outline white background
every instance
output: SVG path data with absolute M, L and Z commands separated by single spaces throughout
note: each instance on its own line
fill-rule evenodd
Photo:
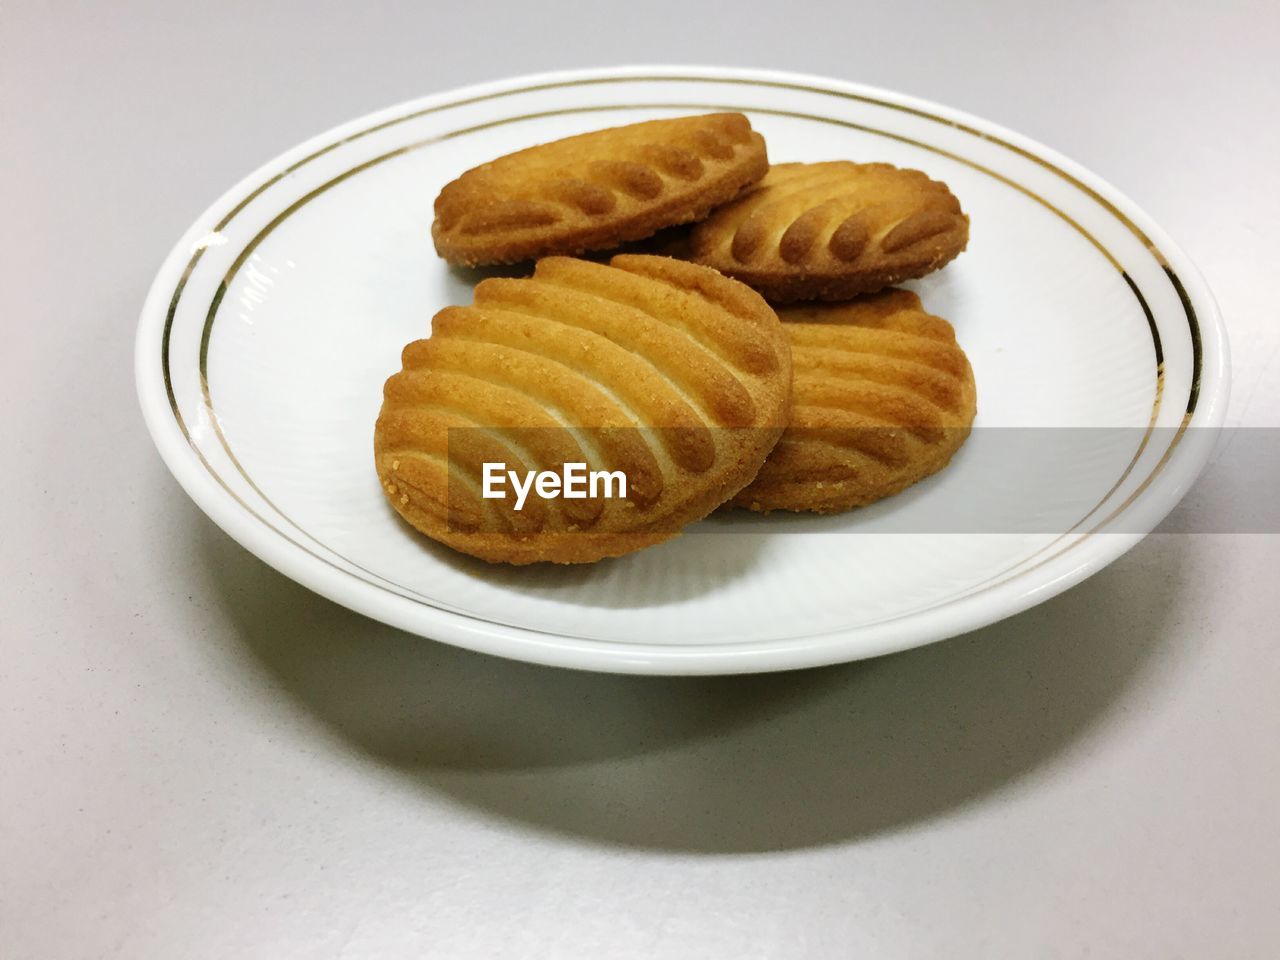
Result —
M 1033 611 L 963 638 L 879 661 L 789 675 L 714 679 L 617 678 L 531 667 L 453 650 L 375 625 L 297 587 L 232 544 L 186 499 L 152 450 L 133 396 L 131 353 L 135 319 L 154 270 L 182 229 L 224 188 L 281 150 L 344 119 L 424 93 L 526 71 L 635 62 L 727 63 L 801 70 L 885 86 L 972 111 L 1037 138 L 1093 168 L 1146 207 L 1199 264 L 1220 301 L 1235 351 L 1231 424 L 1280 428 L 1280 326 L 1273 283 L 1280 254 L 1279 7 L 1272 3 L 1166 4 L 694 4 L 606 4 L 13 4 L 0 5 L 0 325 L 0 450 L 0 957 L 571 957 L 1274 957 L 1280 949 L 1275 887 L 1280 853 L 1280 535 L 1158 533 L 1096 578 Z M 1235 436 L 1171 521 L 1168 529 L 1254 530 L 1257 503 L 1275 497 L 1280 480 L 1247 456 L 1254 437 Z

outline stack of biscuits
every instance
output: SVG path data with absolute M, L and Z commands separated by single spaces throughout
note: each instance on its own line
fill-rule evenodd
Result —
M 375 433 L 376 472 L 390 503 L 414 528 L 457 550 L 497 563 L 590 562 L 661 542 L 720 507 L 836 513 L 890 496 L 946 466 L 968 435 L 977 407 L 973 372 L 949 322 L 925 312 L 916 294 L 892 286 L 944 267 L 967 246 L 969 221 L 947 186 L 918 171 L 846 160 L 769 165 L 764 139 L 740 113 L 642 121 L 524 149 L 469 170 L 443 188 L 436 201 L 432 234 L 438 255 L 459 268 L 534 263 L 532 273 L 477 282 L 472 305 L 446 307 L 432 321 L 430 336 L 404 348 L 402 369 L 387 381 Z M 575 465 L 626 479 L 611 496 L 592 487 L 572 499 L 540 486 L 518 497 L 516 478 Z M 513 483 L 492 485 L 495 469 Z

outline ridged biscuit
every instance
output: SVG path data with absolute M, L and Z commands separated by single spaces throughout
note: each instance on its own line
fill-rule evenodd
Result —
M 842 300 L 932 272 L 956 257 L 967 245 L 969 220 L 947 187 L 918 171 L 900 169 L 886 163 L 835 162 L 774 164 L 765 178 L 738 200 L 720 208 L 691 230 L 689 258 L 749 284 L 772 301 Z
M 764 140 L 741 113 L 726 113 L 649 121 L 592 132 L 529 148 L 476 167 L 445 186 L 437 198 L 432 233 L 438 254 L 451 263 L 470 266 L 514 263 L 554 254 L 577 254 L 644 238 L 665 227 L 699 219 L 765 175 L 768 165 Z
M 846 303 L 786 307 L 778 310 L 792 347 L 794 378 L 791 423 L 753 482 L 738 494 L 732 503 L 764 513 L 775 509 L 837 513 L 887 497 L 944 468 L 967 437 L 976 412 L 976 390 L 971 367 L 948 321 L 925 313 L 915 293 L 892 289 Z
M 702 266 L 660 257 L 619 254 L 609 265 L 559 257 L 540 260 L 531 279 L 487 278 L 476 286 L 473 306 L 444 308 L 434 319 L 430 338 L 409 344 L 403 351 L 403 369 L 387 381 L 374 441 L 377 475 L 392 506 L 419 531 L 460 551 L 494 562 L 586 562 L 622 554 L 671 538 L 687 523 L 706 515 L 752 480 L 788 421 L 791 384 L 790 350 L 776 313 L 752 290 Z M 515 470 L 559 470 L 565 462 L 585 462 L 590 470 L 622 470 L 628 477 L 627 498 L 541 499 L 531 492 L 522 512 L 508 500 L 484 499 L 480 494 L 483 462 L 502 462 Z

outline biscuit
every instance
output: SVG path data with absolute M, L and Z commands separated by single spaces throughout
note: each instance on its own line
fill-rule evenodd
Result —
M 794 378 L 791 423 L 753 482 L 735 497 L 732 504 L 763 512 L 782 510 L 834 513 L 870 503 L 896 493 L 945 467 L 968 435 L 976 412 L 976 390 L 971 368 L 949 322 L 923 312 L 918 296 L 905 290 L 892 289 L 846 303 L 785 307 L 778 310 L 792 347 Z
M 741 113 L 724 113 L 643 122 L 575 136 L 512 153 L 467 171 L 444 187 L 436 200 L 432 234 L 438 254 L 451 263 L 468 266 L 516 263 L 555 254 L 577 254 L 647 237 L 665 227 L 699 219 L 765 175 L 768 165 L 764 140 Z
M 969 221 L 945 184 L 929 179 L 925 174 L 880 163 L 835 162 L 774 164 L 765 178 L 735 202 L 721 207 L 691 230 L 689 258 L 749 284 L 771 301 L 781 303 L 802 300 L 843 300 L 932 272 L 955 258 L 967 246 Z
M 657 256 L 618 255 L 609 264 L 559 257 L 542 259 L 529 279 L 492 278 L 476 285 L 473 306 L 445 308 L 434 317 L 430 338 L 408 344 L 402 355 L 403 369 L 387 381 L 374 439 L 377 476 L 392 506 L 413 526 L 435 540 L 490 562 L 591 562 L 670 539 L 687 523 L 706 515 L 752 480 L 788 422 L 791 381 L 790 347 L 777 316 L 756 292 L 705 267 Z M 516 470 L 558 470 L 568 462 L 627 474 L 627 497 L 568 499 L 530 495 L 517 511 L 510 495 L 497 499 L 482 497 L 482 464 L 497 462 Z

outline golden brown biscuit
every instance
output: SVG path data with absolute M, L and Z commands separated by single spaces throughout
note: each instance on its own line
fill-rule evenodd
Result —
M 469 266 L 514 263 L 554 254 L 576 254 L 645 238 L 665 227 L 699 219 L 765 175 L 768 165 L 764 141 L 742 114 L 728 113 L 650 121 L 592 132 L 522 150 L 471 169 L 444 187 L 436 200 L 432 233 L 438 254 L 451 263 Z
M 375 432 L 375 458 L 378 477 L 392 506 L 420 532 L 459 550 L 493 562 L 587 562 L 632 551 L 671 538 L 686 524 L 709 513 L 751 481 L 787 423 L 792 371 L 787 339 L 774 311 L 752 290 L 702 266 L 660 257 L 620 254 L 609 265 L 559 257 L 540 260 L 531 279 L 486 279 L 475 288 L 474 306 L 445 308 L 434 317 L 431 338 L 410 343 L 403 351 L 403 369 L 388 380 Z M 482 497 L 484 463 L 502 463 L 504 470 L 559 472 L 575 461 L 592 471 L 622 471 L 627 477 L 626 498 L 598 495 L 574 500 L 531 492 L 520 510 L 508 483 L 502 500 Z
M 971 367 L 948 322 L 924 312 L 916 294 L 895 288 L 846 303 L 788 307 L 778 310 L 792 347 L 794 379 L 791 423 L 755 479 L 732 502 L 762 512 L 779 509 L 825 513 L 839 512 L 887 497 L 944 468 L 967 437 L 976 412 L 976 391 Z
M 861 164 L 836 161 L 810 164 L 791 163 L 773 165 L 764 179 L 738 200 L 720 208 L 692 229 L 688 257 L 748 284 L 776 303 L 804 300 L 840 300 L 933 272 L 957 256 L 967 245 L 969 220 L 945 184 L 929 179 L 925 174 L 880 163 Z

